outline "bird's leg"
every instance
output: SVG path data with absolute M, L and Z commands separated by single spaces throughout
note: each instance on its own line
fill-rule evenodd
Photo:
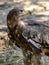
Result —
M 31 61 L 32 56 L 31 52 L 28 50 L 23 50 L 24 60 L 24 65 L 32 65 L 32 59 Z
M 32 52 L 33 52 L 31 60 L 32 58 L 34 65 L 42 65 L 41 60 L 41 54 L 42 52 L 38 44 L 31 39 L 30 39 L 27 41 L 31 44 L 32 48 Z
M 40 53 L 36 53 L 35 49 L 34 51 L 33 49 L 33 52 L 32 52 L 28 50 L 23 50 L 24 60 L 24 65 L 33 65 L 31 64 L 36 65 L 43 65 L 43 62 L 42 64 L 41 59 L 42 55 Z
M 36 51 L 32 56 L 32 61 L 34 65 L 43 65 L 43 62 L 41 61 L 42 55 L 40 53 L 36 53 Z M 35 51 L 35 50 L 34 49 L 34 51 Z

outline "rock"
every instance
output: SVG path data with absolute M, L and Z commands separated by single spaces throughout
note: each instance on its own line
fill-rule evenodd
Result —
M 49 10 L 49 2 L 47 1 L 42 1 L 37 3 L 38 5 L 43 7 L 45 10 Z
M 6 2 L 0 2 L 0 7 L 4 6 Z

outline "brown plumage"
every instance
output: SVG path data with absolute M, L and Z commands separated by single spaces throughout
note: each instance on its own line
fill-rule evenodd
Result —
M 49 35 L 47 34 L 49 31 L 48 30 L 49 30 L 49 28 L 42 24 L 33 21 L 34 21 L 26 18 L 23 18 L 22 14 L 23 15 L 23 13 L 22 10 L 18 8 L 15 9 L 13 9 L 8 13 L 8 15 L 7 15 L 7 25 L 9 30 L 9 36 L 11 41 L 17 42 L 14 44 L 21 48 L 22 50 L 23 51 L 24 57 L 25 59 L 24 59 L 24 63 L 25 65 L 32 65 L 32 62 L 34 62 L 34 65 L 41 65 L 42 63 L 40 62 L 40 59 L 41 59 L 41 48 L 40 47 L 38 48 L 38 44 L 42 47 L 43 47 L 47 49 L 49 48 L 49 42 L 48 42 L 48 38 L 47 37 L 49 37 Z M 34 44 L 30 43 L 30 42 L 28 42 L 28 39 L 30 41 L 30 39 L 36 42 L 34 42 L 35 43 L 35 47 Z M 33 61 L 32 61 L 32 58 L 35 58 L 35 60 L 33 59 Z M 37 44 L 37 43 L 39 43 Z M 37 44 L 37 46 L 36 45 Z M 37 47 L 37 48 L 36 47 Z

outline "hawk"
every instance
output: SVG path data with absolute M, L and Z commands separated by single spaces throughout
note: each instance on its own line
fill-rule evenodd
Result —
M 34 64 L 35 65 L 41 65 L 42 64 L 40 60 L 41 59 L 41 55 L 42 51 L 41 47 L 44 48 L 48 49 L 49 47 L 49 27 L 47 27 L 47 26 L 43 24 L 32 20 L 31 17 L 29 20 L 29 17 L 27 18 L 28 17 L 24 17 L 27 15 L 23 12 L 25 11 L 19 8 L 15 8 L 13 9 L 8 13 L 7 18 L 7 24 L 9 32 L 9 37 L 12 42 L 14 42 L 15 45 L 22 49 L 22 50 L 24 57 L 24 64 L 27 65 L 32 65 L 32 61 Z M 27 16 L 32 16 L 31 15 L 31 13 L 27 13 L 30 14 Z M 45 54 L 49 55 L 46 53 L 45 53 Z

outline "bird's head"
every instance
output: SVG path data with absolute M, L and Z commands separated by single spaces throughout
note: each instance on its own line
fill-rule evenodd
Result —
M 15 8 L 11 10 L 10 11 L 7 16 L 7 20 L 11 20 L 12 18 L 16 18 L 18 21 L 18 18 L 22 15 L 23 11 L 23 10 L 19 8 Z
M 18 22 L 23 15 L 23 10 L 19 8 L 15 8 L 11 10 L 10 11 L 7 16 L 7 25 L 11 28 L 13 28 Z

